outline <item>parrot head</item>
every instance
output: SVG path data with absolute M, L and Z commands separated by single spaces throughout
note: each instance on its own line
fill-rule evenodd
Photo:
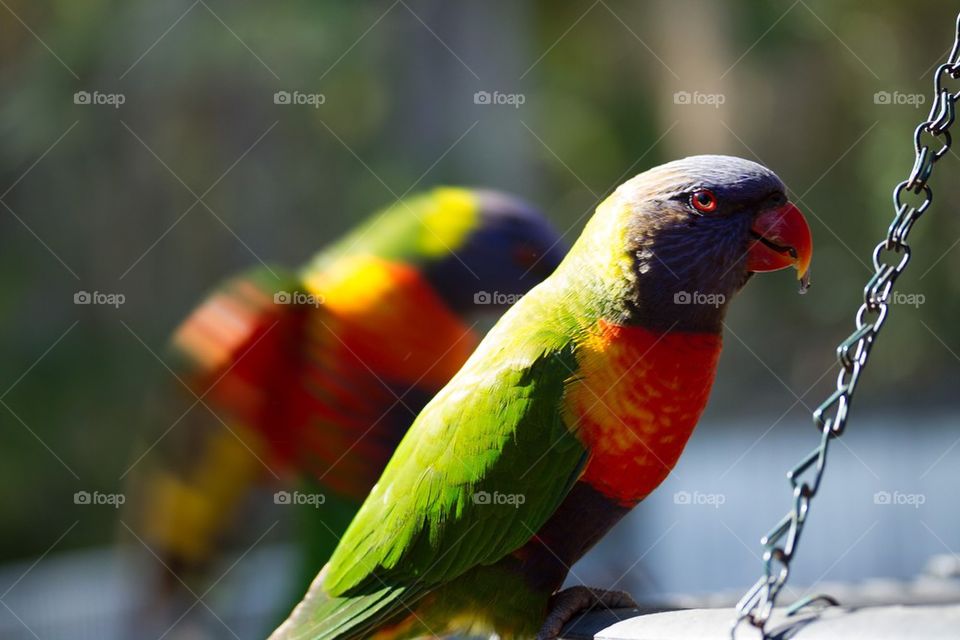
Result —
M 533 287 L 550 275 L 565 257 L 567 247 L 563 244 L 559 234 L 534 207 L 517 198 L 498 191 L 480 189 L 464 190 L 445 188 L 433 192 L 460 192 L 469 196 L 473 206 L 469 214 L 462 211 L 458 215 L 469 217 L 469 225 L 456 241 L 448 244 L 442 252 L 425 262 L 422 268 L 425 277 L 440 296 L 454 311 L 461 313 L 500 313 Z M 455 216 L 455 209 L 447 207 L 447 216 Z
M 753 274 L 794 267 L 805 291 L 812 252 L 812 235 L 803 214 L 787 199 L 783 182 L 772 171 L 754 162 L 730 156 L 704 155 L 677 160 L 646 171 L 620 186 L 601 206 L 590 225 L 596 228 L 585 237 L 607 238 L 592 245 L 597 252 L 604 243 L 619 246 L 612 260 L 605 259 L 607 273 L 613 268 L 615 279 L 628 284 L 625 308 L 619 311 L 631 321 L 659 330 L 719 331 L 727 305 Z M 578 253 L 592 249 L 576 249 Z

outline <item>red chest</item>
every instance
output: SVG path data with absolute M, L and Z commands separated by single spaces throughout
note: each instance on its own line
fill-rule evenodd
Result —
M 673 333 L 657 334 L 638 327 L 622 327 L 601 322 L 578 350 L 579 371 L 567 390 L 565 408 L 569 424 L 576 426 L 578 436 L 591 453 L 581 480 L 623 505 L 634 505 L 659 485 L 674 466 L 707 403 L 721 349 L 721 337 L 713 334 Z

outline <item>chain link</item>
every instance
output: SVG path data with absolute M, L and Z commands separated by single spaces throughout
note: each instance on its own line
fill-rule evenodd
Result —
M 836 389 L 813 413 L 813 421 L 821 436 L 819 445 L 786 474 L 794 492 L 791 510 L 762 538 L 764 573 L 738 603 L 736 620 L 731 630 L 733 639 L 740 624 L 745 621 L 757 628 L 767 637 L 765 629 L 779 593 L 789 578 L 791 566 L 812 500 L 820 486 L 831 440 L 843 434 L 856 386 L 880 331 L 888 316 L 890 298 L 894 284 L 909 262 L 912 253 L 906 239 L 915 222 L 930 206 L 934 194 L 928 183 L 936 163 L 950 150 L 952 142 L 950 130 L 956 116 L 956 104 L 960 96 L 960 88 L 952 92 L 947 81 L 960 79 L 960 15 L 956 23 L 954 46 L 946 62 L 938 67 L 934 78 L 935 95 L 928 118 L 917 127 L 914 136 L 915 161 L 909 176 L 893 190 L 895 214 L 885 239 L 878 244 L 873 253 L 874 273 L 864 288 L 863 302 L 856 314 L 856 330 L 837 347 L 839 367 Z

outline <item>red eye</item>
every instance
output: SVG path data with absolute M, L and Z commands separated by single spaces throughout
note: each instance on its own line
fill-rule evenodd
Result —
M 718 205 L 717 198 L 711 190 L 696 190 L 691 196 L 690 203 L 698 211 L 708 213 L 715 211 Z
M 513 249 L 512 255 L 514 262 L 522 268 L 527 269 L 533 268 L 540 261 L 540 252 L 533 247 L 525 244 L 520 244 Z

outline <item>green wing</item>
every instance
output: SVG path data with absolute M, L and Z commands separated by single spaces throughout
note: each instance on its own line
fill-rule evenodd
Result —
M 407 610 L 423 594 L 475 566 L 493 563 L 527 542 L 555 510 L 580 474 L 587 453 L 562 421 L 562 393 L 576 366 L 569 337 L 563 332 L 544 329 L 534 318 L 543 317 L 528 295 L 505 316 L 463 368 L 418 417 L 343 538 L 320 580 L 327 599 L 317 598 L 319 583 L 283 629 L 297 638 L 355 637 Z

